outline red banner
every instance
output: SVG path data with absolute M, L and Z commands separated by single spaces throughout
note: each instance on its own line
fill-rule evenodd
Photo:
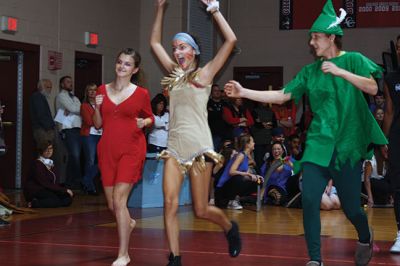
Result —
M 380 27 L 400 27 L 400 0 L 332 0 L 333 4 L 339 16 L 339 9 L 342 8 L 346 10 L 348 14 L 344 22 L 342 23 L 342 27 L 347 28 Z M 309 0 L 305 1 L 295 0 L 281 0 L 281 11 L 280 9 L 281 24 L 280 29 L 309 29 L 322 10 L 325 3 L 323 0 Z M 290 26 L 287 26 L 288 18 L 283 16 L 285 9 L 283 9 L 288 6 L 292 7 Z M 283 17 L 286 21 L 281 21 Z M 286 27 L 282 27 L 282 25 L 286 25 Z
M 375 1 L 371 0 L 357 0 L 357 27 L 400 27 L 400 0 Z

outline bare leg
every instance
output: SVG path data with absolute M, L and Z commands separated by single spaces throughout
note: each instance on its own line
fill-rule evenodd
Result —
M 208 205 L 208 192 L 210 179 L 211 175 L 212 167 L 211 163 L 207 163 L 206 170 L 201 172 L 195 171 L 193 166 L 190 173 L 192 197 L 194 206 L 194 210 L 197 217 L 209 220 L 221 226 L 225 232 L 228 241 L 229 251 L 229 255 L 232 257 L 236 257 L 240 254 L 241 248 L 241 241 L 240 237 L 239 228 L 236 222 L 230 222 L 222 210 L 214 206 Z
M 135 227 L 136 223 L 130 216 L 129 212 L 127 208 L 127 202 L 129 194 L 132 188 L 132 184 L 124 183 L 119 183 L 112 187 L 105 187 L 104 189 L 108 204 L 110 209 L 116 217 L 119 240 L 119 245 L 118 258 L 113 262 L 112 266 L 126 266 L 130 262 L 130 258 L 128 252 L 130 236 L 132 231 Z
M 170 250 L 175 256 L 179 256 L 179 220 L 177 216 L 177 213 L 179 205 L 179 196 L 180 190 L 183 180 L 183 176 L 181 171 L 177 162 L 174 158 L 170 158 L 165 161 L 164 170 L 163 184 L 164 202 L 164 222 L 169 245 Z
M 198 170 L 194 170 L 194 166 L 190 172 L 191 186 L 192 197 L 193 201 L 194 209 L 196 216 L 200 218 L 209 220 L 221 226 L 225 232 L 228 232 L 232 227 L 231 223 L 222 210 L 216 207 L 208 205 L 209 186 L 211 177 L 212 164 L 207 162 L 205 171 L 199 172 Z

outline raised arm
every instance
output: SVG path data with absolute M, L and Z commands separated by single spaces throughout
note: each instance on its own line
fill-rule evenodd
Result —
M 291 93 L 284 94 L 283 90 L 275 91 L 259 91 L 247 89 L 242 87 L 237 81 L 232 80 L 225 84 L 224 88 L 227 96 L 237 98 L 245 98 L 250 99 L 256 101 L 270 103 L 281 104 L 291 99 Z
M 236 36 L 227 22 L 219 10 L 219 6 L 218 1 L 212 0 L 201 0 L 204 4 L 208 6 L 207 11 L 209 11 L 220 30 L 223 36 L 224 40 L 223 44 L 218 51 L 215 57 L 205 65 L 202 69 L 199 74 L 200 81 L 204 84 L 208 84 L 212 83 L 213 79 L 218 71 L 222 68 L 232 51 L 234 47 L 237 40 Z
M 154 21 L 151 35 L 150 42 L 151 47 L 157 58 L 163 66 L 170 74 L 176 65 L 164 48 L 161 43 L 162 31 L 162 26 L 165 8 L 166 4 L 166 0 L 156 0 L 156 13 Z

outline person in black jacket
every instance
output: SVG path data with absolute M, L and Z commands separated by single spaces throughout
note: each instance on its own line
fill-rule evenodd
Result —
M 63 187 L 58 184 L 58 176 L 52 160 L 50 159 L 53 153 L 53 144 L 49 141 L 44 141 L 39 143 L 37 148 L 39 155 L 37 159 L 33 163 L 31 175 L 29 176 L 24 189 L 24 195 L 29 207 L 36 208 L 48 208 L 65 207 L 71 205 L 73 196 L 73 192 L 69 189 Z
M 51 92 L 52 88 L 52 84 L 50 80 L 46 79 L 41 79 L 38 83 L 37 88 L 38 90 L 31 95 L 30 100 L 30 112 L 31 122 L 33 130 L 33 136 L 36 143 L 37 144 L 42 141 L 54 141 L 55 135 L 55 123 L 53 119 L 47 99 Z

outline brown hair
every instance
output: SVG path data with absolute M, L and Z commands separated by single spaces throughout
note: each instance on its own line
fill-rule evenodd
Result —
M 246 145 L 246 144 L 250 143 L 252 136 L 248 134 L 245 134 L 240 136 L 238 146 L 238 150 L 240 151 L 244 150 L 244 149 Z
M 144 86 L 144 75 L 142 70 L 140 67 L 141 59 L 141 55 L 137 51 L 132 48 L 125 48 L 118 53 L 117 58 L 118 59 L 121 54 L 123 54 L 131 56 L 134 61 L 134 66 L 137 68 L 139 68 L 138 72 L 137 72 L 132 76 L 131 81 L 133 83 L 139 86 Z
M 40 156 L 48 149 L 48 147 L 53 145 L 52 141 L 46 140 L 42 140 L 37 143 L 37 151 Z
M 85 89 L 83 102 L 89 103 L 88 94 L 88 90 L 93 87 L 97 88 L 97 85 L 94 83 L 90 83 L 86 85 Z

